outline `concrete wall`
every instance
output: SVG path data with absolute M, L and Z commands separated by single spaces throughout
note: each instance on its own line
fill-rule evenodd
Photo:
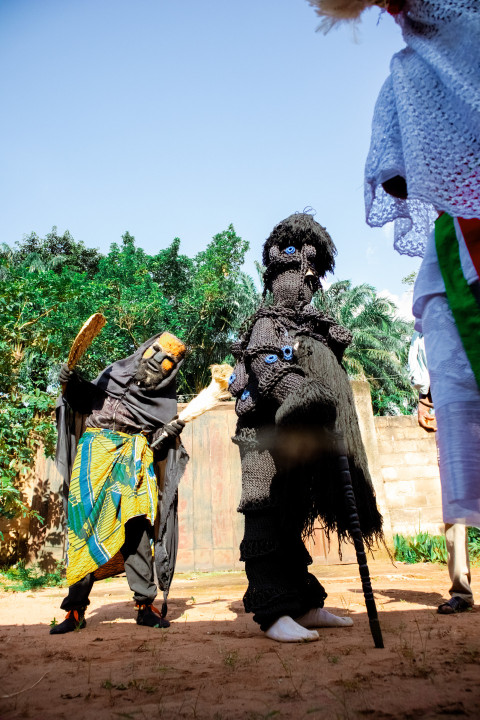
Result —
M 378 456 L 383 480 L 385 497 L 390 513 L 392 532 L 407 535 L 416 534 L 420 530 L 440 535 L 443 530 L 440 483 L 436 448 L 435 433 L 429 433 L 418 425 L 416 416 L 398 416 L 394 417 L 374 417 L 378 444 Z
M 179 571 L 241 569 L 238 547 L 243 534 L 243 517 L 235 511 L 240 497 L 241 475 L 238 449 L 231 441 L 236 422 L 234 403 L 224 403 L 185 427 L 182 438 L 191 459 L 180 487 L 179 501 L 180 540 L 177 567 Z M 437 533 L 441 528 L 441 498 L 434 436 L 418 426 L 416 417 L 373 417 L 368 383 L 356 381 L 352 385 L 362 434 L 387 539 L 391 539 L 392 533 L 415 534 L 419 529 Z M 44 568 L 53 567 L 55 560 L 62 558 L 64 544 L 60 490 L 61 481 L 52 462 L 39 453 L 35 467 L 27 478 L 24 490 L 26 500 L 47 520 L 42 526 L 35 520 L 0 523 L 5 538 L 0 551 L 0 563 L 16 552 L 30 560 L 37 559 Z M 317 529 L 307 548 L 317 563 L 339 563 L 336 538 L 331 538 L 330 547 L 322 530 Z M 346 546 L 343 552 L 343 562 L 355 561 L 353 547 Z

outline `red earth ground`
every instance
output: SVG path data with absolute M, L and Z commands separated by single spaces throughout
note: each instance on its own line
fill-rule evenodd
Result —
M 353 617 L 354 627 L 320 630 L 320 641 L 307 644 L 280 644 L 266 639 L 243 609 L 242 598 L 246 585 L 244 573 L 176 575 L 169 598 L 170 630 L 160 630 L 137 626 L 125 577 L 95 583 L 85 629 L 65 636 L 49 636 L 50 621 L 64 619 L 59 605 L 65 590 L 57 588 L 28 593 L 0 593 L 0 718 L 114 720 L 119 718 L 172 720 L 178 718 L 221 720 L 283 718 L 314 720 L 368 720 L 480 718 L 480 614 L 477 609 L 455 616 L 439 616 L 435 609 L 449 588 L 445 566 L 392 564 L 378 561 L 371 563 L 370 568 L 386 649 L 375 649 L 371 637 L 356 565 L 316 566 L 314 570 L 329 592 L 326 608 Z M 480 594 L 480 570 L 473 568 L 473 590 Z

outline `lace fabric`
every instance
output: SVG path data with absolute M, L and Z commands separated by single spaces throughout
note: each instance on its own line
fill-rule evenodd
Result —
M 480 58 L 479 49 L 480 27 L 480 3 L 476 0 L 406 0 L 403 11 L 396 16 L 407 47 L 392 57 L 391 72 L 380 93 L 375 107 L 370 148 L 365 167 L 365 198 L 367 223 L 373 226 L 380 226 L 395 220 L 395 248 L 399 253 L 414 256 L 423 256 L 426 239 L 439 210 L 465 218 L 479 217 L 480 211 Z M 382 183 L 398 174 L 407 179 L 408 200 L 394 198 L 383 190 Z

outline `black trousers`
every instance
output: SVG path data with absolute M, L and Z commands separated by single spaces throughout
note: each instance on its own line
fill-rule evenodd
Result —
M 258 623 L 264 632 L 280 617 L 286 615 L 295 618 L 304 614 L 310 609 L 323 607 L 327 595 L 323 587 L 314 575 L 307 571 L 312 560 L 301 538 L 301 527 L 285 520 L 285 513 L 274 507 L 244 512 L 245 520 L 245 533 L 240 549 L 248 580 L 248 588 L 243 599 L 245 611 L 254 613 L 253 620 Z
M 142 604 L 149 604 L 153 602 L 157 594 L 157 589 L 154 579 L 153 559 L 150 541 L 153 534 L 153 528 L 148 520 L 143 516 L 129 520 L 125 526 L 125 542 L 121 549 L 124 560 L 125 570 L 129 586 L 133 593 L 133 597 L 136 602 Z M 89 597 L 94 581 L 94 573 L 89 573 L 81 580 L 70 586 L 66 598 L 62 601 L 61 608 L 66 611 L 84 609 L 89 603 Z

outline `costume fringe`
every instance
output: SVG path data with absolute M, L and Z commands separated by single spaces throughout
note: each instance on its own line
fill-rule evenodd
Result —
M 296 467 L 295 475 L 302 480 L 299 492 L 304 514 L 303 536 L 310 536 L 319 520 L 328 540 L 331 532 L 337 533 L 340 544 L 350 537 L 350 521 L 345 503 L 344 490 L 339 481 L 338 459 L 343 445 L 346 449 L 362 534 L 366 545 L 369 550 L 384 540 L 382 529 L 382 517 L 377 508 L 374 489 L 368 468 L 368 463 L 359 428 L 353 395 L 347 374 L 330 349 L 308 338 L 302 337 L 298 351 L 298 361 L 308 378 L 312 377 L 336 398 L 337 417 L 334 428 L 316 427 L 320 455 L 312 462 L 308 458 L 302 467 Z

